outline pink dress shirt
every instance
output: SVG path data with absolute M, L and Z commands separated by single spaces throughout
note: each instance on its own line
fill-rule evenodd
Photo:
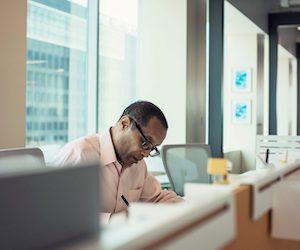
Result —
M 117 160 L 109 130 L 105 133 L 97 134 L 80 138 L 73 141 L 67 144 L 61 149 L 53 163 L 54 165 L 59 166 L 85 164 L 91 162 L 100 161 L 102 178 L 100 178 L 102 207 L 101 212 L 110 213 L 115 213 L 128 209 L 120 195 L 124 195 L 128 202 L 135 202 L 139 201 L 144 202 L 175 202 L 182 201 L 182 198 L 178 196 L 172 191 L 162 190 L 160 184 L 153 175 L 149 174 L 144 160 L 139 161 L 138 163 L 134 164 L 127 168 L 123 168 Z

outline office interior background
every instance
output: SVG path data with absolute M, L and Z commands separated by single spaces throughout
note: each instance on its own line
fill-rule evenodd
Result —
M 60 242 L 70 246 L 66 249 L 293 249 L 299 249 L 300 239 L 299 209 L 300 205 L 299 166 L 300 106 L 300 0 L 0 0 L 0 176 L 0 249 L 17 248 L 48 247 Z M 53 168 L 51 162 L 61 146 L 77 138 L 107 130 L 116 123 L 125 107 L 136 100 L 148 100 L 160 107 L 166 116 L 169 124 L 168 134 L 162 145 L 183 144 L 170 158 L 168 168 L 166 147 L 161 148 L 161 157 L 147 157 L 146 162 L 148 172 L 154 175 L 163 188 L 169 188 L 188 201 L 175 204 L 157 204 L 141 202 L 145 185 L 126 189 L 119 188 L 121 173 L 116 183 L 116 204 L 113 214 L 102 215 L 100 207 L 105 203 L 101 194 L 103 181 L 98 162 L 88 166 Z M 97 235 L 93 242 L 85 238 L 87 231 Z M 117 204 L 127 212 L 117 214 Z M 203 151 L 185 151 L 189 147 Z M 164 193 L 158 186 L 158 198 Z
M 278 26 L 278 35 L 276 71 L 270 69 L 270 43 L 269 28 L 270 13 L 298 12 L 297 1 L 223 1 L 220 11 L 214 19 L 208 16 L 218 9 L 218 1 L 172 0 L 157 1 L 119 0 L 23 0 L 1 2 L 6 7 L 1 9 L 1 78 L 0 104 L 1 115 L 0 148 L 29 146 L 62 145 L 76 138 L 104 130 L 116 122 L 124 107 L 135 100 L 149 100 L 158 105 L 165 113 L 170 125 L 165 144 L 198 142 L 211 144 L 214 155 L 219 156 L 228 151 L 237 150 L 241 152 L 241 172 L 254 168 L 255 139 L 257 134 L 295 135 L 299 132 L 298 105 L 297 43 L 300 39 L 296 24 Z M 240 99 L 246 100 L 250 106 L 249 120 L 243 124 L 235 123 L 232 112 L 233 102 Z M 232 82 L 233 72 L 238 69 L 250 72 L 250 89 L 245 92 L 234 92 Z

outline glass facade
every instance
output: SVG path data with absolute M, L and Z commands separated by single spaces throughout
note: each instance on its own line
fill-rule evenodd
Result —
M 43 0 L 32 0 L 28 2 L 27 49 L 27 79 L 26 102 L 26 139 L 27 145 L 39 145 L 56 143 L 60 144 L 86 134 L 87 128 L 87 32 L 88 9 L 86 0 L 77 3 L 64 0 L 59 1 Z
M 26 142 L 27 146 L 51 144 L 63 144 L 88 133 L 89 91 L 93 91 L 88 87 L 88 66 L 89 58 L 88 51 L 89 23 L 98 21 L 89 19 L 89 5 L 93 0 L 28 0 L 27 43 L 27 82 L 26 105 L 27 109 L 26 122 Z M 98 65 L 99 105 L 96 109 L 99 114 L 99 128 L 111 126 L 124 107 L 136 98 L 136 42 L 137 26 L 136 21 L 128 21 L 125 16 L 137 18 L 137 5 L 135 0 L 104 0 L 100 2 L 99 23 L 99 39 L 98 43 L 99 55 Z M 124 8 L 122 12 L 125 19 L 120 17 L 116 10 L 121 4 Z M 125 9 L 133 11 L 134 15 L 127 13 Z
M 100 120 L 99 124 L 101 129 L 106 129 L 117 121 L 123 110 L 127 105 L 136 100 L 137 93 L 136 72 L 137 31 L 137 26 L 100 12 L 100 27 L 99 50 L 100 55 L 99 66 L 99 73 L 100 89 L 99 93 L 100 101 Z M 116 7 L 116 9 L 121 0 L 105 0 L 100 1 L 100 10 L 101 12 L 101 2 L 103 4 L 108 1 L 113 1 Z M 123 2 L 128 2 L 127 0 Z

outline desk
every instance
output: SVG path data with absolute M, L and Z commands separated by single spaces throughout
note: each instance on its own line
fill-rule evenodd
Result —
M 102 230 L 101 237 L 99 236 L 85 239 L 82 241 L 71 242 L 59 247 L 58 249 L 70 250 L 85 249 L 176 249 L 198 249 L 199 245 L 203 246 L 203 249 L 207 250 L 219 248 L 233 239 L 235 234 L 234 225 L 234 209 L 233 196 L 228 193 L 212 191 L 206 191 L 207 196 L 200 200 L 174 204 L 132 204 L 129 210 L 129 219 L 118 225 L 110 225 Z M 212 238 L 211 235 L 218 235 L 218 238 Z
M 235 240 L 223 248 L 223 250 L 254 250 L 300 250 L 300 242 L 296 241 L 292 241 L 276 239 L 271 238 L 270 233 L 270 228 L 271 212 L 264 214 L 260 219 L 256 220 L 252 220 L 250 211 L 251 205 L 251 190 L 250 186 L 243 186 L 235 189 L 236 204 L 236 208 L 237 236 Z
M 203 224 L 203 215 L 206 219 L 211 212 L 215 213 L 214 207 L 220 209 L 216 212 L 224 211 L 224 206 L 218 207 L 227 196 L 211 196 L 211 200 L 215 200 L 215 202 L 211 203 L 204 199 L 195 206 L 170 207 L 159 211 L 150 205 L 149 210 L 151 214 L 158 217 L 156 221 L 152 220 L 140 221 L 133 220 L 125 222 L 123 225 L 108 227 L 103 230 L 101 238 L 98 236 L 77 242 L 73 242 L 63 245 L 59 249 L 73 250 L 86 249 L 152 249 L 156 248 L 165 249 L 203 249 L 207 250 L 216 248 L 226 250 L 284 250 L 296 250 L 300 249 L 300 241 L 295 241 L 276 239 L 271 238 L 270 233 L 270 227 L 271 211 L 266 212 L 255 221 L 251 216 L 251 209 L 253 206 L 252 191 L 250 185 L 233 187 L 233 203 L 234 219 L 236 227 L 236 233 L 235 238 L 230 230 L 230 213 L 224 214 L 220 221 L 216 220 L 205 228 L 203 226 L 207 221 Z M 227 244 L 219 245 L 211 245 L 220 240 Z M 234 175 L 235 182 L 238 182 L 240 178 Z

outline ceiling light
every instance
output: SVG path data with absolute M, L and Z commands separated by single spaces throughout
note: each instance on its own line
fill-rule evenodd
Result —
M 27 62 L 25 63 L 33 65 L 36 64 L 43 64 L 48 62 L 45 60 L 27 60 Z
M 58 73 L 63 73 L 64 72 L 64 68 L 57 68 L 55 71 Z

